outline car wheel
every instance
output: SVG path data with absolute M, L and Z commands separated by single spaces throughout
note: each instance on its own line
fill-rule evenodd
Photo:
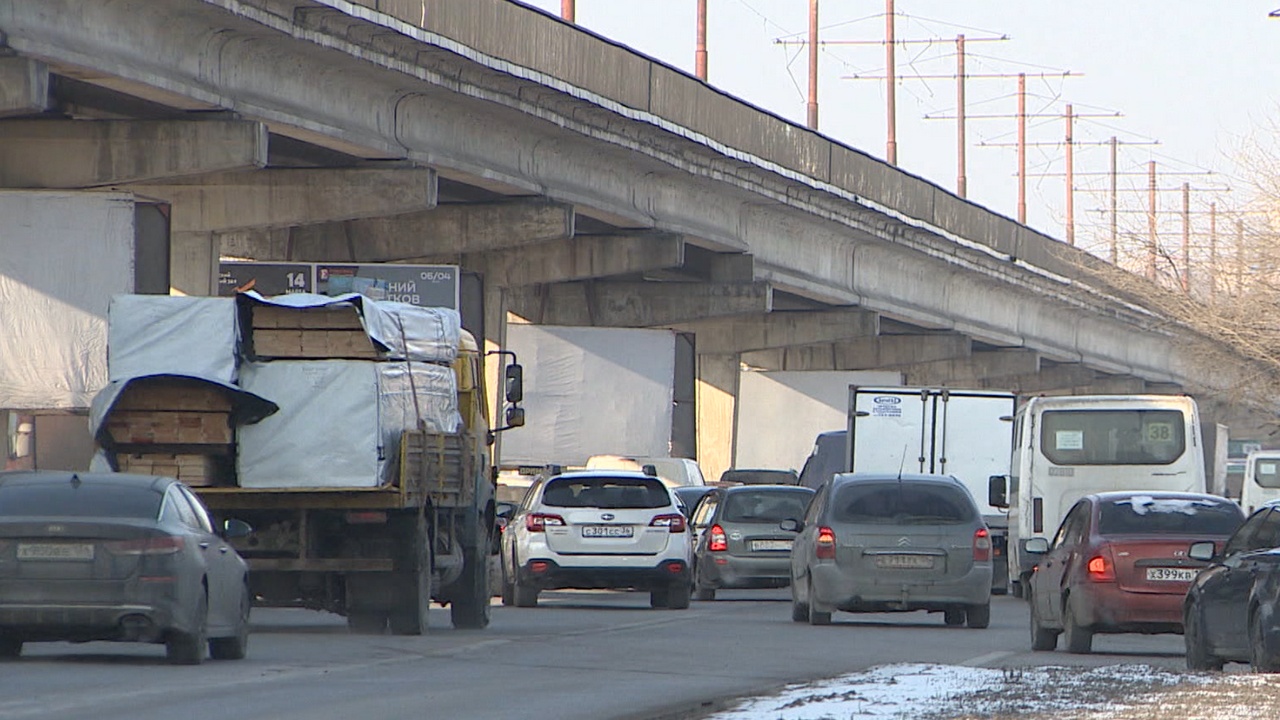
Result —
M 985 603 L 978 605 L 971 605 L 967 607 L 965 613 L 968 628 L 979 629 L 984 629 L 988 627 L 990 623 L 990 603 Z
M 831 622 L 832 613 L 817 610 L 814 602 L 812 590 L 812 586 L 810 583 L 809 590 L 808 619 L 809 625 L 829 625 Z
M 501 601 L 504 606 L 512 606 L 515 604 L 514 595 L 514 585 L 505 562 L 502 565 L 502 570 Z
M 668 590 L 666 606 L 671 609 L 686 609 L 690 606 L 691 592 L 691 586 L 687 583 L 681 582 L 675 584 Z
M 1250 660 L 1253 671 L 1259 673 L 1273 673 L 1280 672 L 1280 659 L 1272 643 L 1268 641 L 1267 633 L 1260 613 L 1255 609 L 1251 616 L 1249 624 Z
M 23 641 L 10 637 L 0 637 L 0 659 L 10 659 L 20 657 L 23 645 Z
M 944 623 L 948 626 L 958 626 L 964 624 L 965 620 L 965 610 L 962 608 L 949 608 L 944 611 Z
M 197 665 L 203 661 L 208 647 L 206 632 L 208 608 L 207 599 L 202 588 L 200 597 L 194 615 L 195 630 L 189 633 L 170 631 L 165 643 L 167 660 L 172 664 L 185 665 Z
M 513 599 L 516 607 L 527 608 L 537 607 L 538 602 L 539 589 L 522 584 L 518 579 L 513 582 Z
M 1063 637 L 1067 652 L 1077 654 L 1090 654 L 1093 636 L 1092 632 L 1078 623 L 1072 601 L 1068 598 L 1064 610 L 1064 622 Z
M 707 586 L 701 583 L 696 583 L 693 593 L 693 598 L 700 601 L 714 601 L 716 598 L 716 588 Z
M 664 608 L 668 607 L 669 599 L 669 588 L 654 589 L 650 593 L 650 604 L 652 608 Z
M 210 638 L 209 643 L 210 656 L 215 660 L 239 660 L 246 657 L 249 638 L 249 620 L 251 603 L 249 591 L 246 586 L 241 593 L 238 621 L 234 635 L 228 637 Z
M 1031 645 L 1032 651 L 1052 651 L 1056 649 L 1058 641 L 1058 632 L 1044 628 L 1039 617 L 1033 597 L 1028 597 L 1030 606 L 1030 625 Z
M 802 623 L 808 621 L 809 609 L 808 603 L 800 602 L 797 597 L 796 591 L 797 583 L 793 580 L 791 583 L 791 594 L 792 598 L 791 607 L 791 619 L 795 622 Z
M 1221 671 L 1224 664 L 1223 660 L 1212 655 L 1209 651 L 1204 634 L 1203 621 L 1199 613 L 1192 607 L 1188 607 L 1184 617 L 1184 640 L 1186 651 L 1186 662 L 1189 670 L 1198 671 Z

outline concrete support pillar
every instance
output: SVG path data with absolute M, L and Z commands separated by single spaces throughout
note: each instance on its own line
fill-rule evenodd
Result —
M 38 114 L 48 109 L 49 97 L 49 73 L 46 64 L 28 58 L 16 57 L 0 57 L 0 117 L 8 117 Z
M 268 132 L 264 123 L 233 120 L 176 120 L 156 121 L 93 120 L 13 120 L 0 124 L 0 186 L 15 188 L 84 188 L 178 178 L 218 172 L 262 168 L 267 164 Z
M 217 291 L 216 277 L 219 259 L 217 238 L 210 232 L 171 232 L 170 257 L 170 290 L 172 294 L 197 296 L 206 296 L 215 295 Z
M 700 354 L 698 358 L 696 391 L 698 463 L 707 480 L 715 482 L 723 471 L 732 467 L 735 449 L 735 425 L 740 363 L 737 354 L 720 355 Z

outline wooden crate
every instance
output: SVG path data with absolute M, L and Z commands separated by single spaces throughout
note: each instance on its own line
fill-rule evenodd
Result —
M 230 400 L 225 391 L 202 382 L 165 378 L 152 378 L 132 381 L 113 407 L 113 411 L 146 411 L 155 410 L 229 413 L 232 409 Z
M 117 465 L 120 472 L 173 477 L 193 487 L 203 487 L 228 484 L 230 479 L 221 471 L 224 465 L 218 457 L 204 454 L 120 453 L 117 457 Z
M 380 356 L 373 343 L 363 330 L 307 329 L 255 329 L 253 336 L 253 354 L 258 358 L 289 359 L 360 359 L 377 360 Z
M 114 441 L 119 444 L 200 444 L 229 445 L 233 440 L 229 414 L 225 412 L 209 412 L 146 410 L 113 410 L 107 421 L 107 428 Z
M 253 306 L 251 327 L 255 330 L 260 329 L 302 329 L 317 330 L 332 329 L 363 330 L 360 318 L 354 306 L 336 306 L 316 308 L 293 308 L 259 304 Z

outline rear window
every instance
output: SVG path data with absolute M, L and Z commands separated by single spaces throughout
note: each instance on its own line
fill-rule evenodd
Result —
M 728 470 L 721 474 L 720 481 L 759 485 L 766 484 L 793 485 L 798 483 L 798 475 L 792 471 L 776 470 Z
M 724 501 L 721 516 L 725 522 L 742 523 L 777 523 L 787 519 L 802 519 L 813 492 L 788 492 L 778 491 L 762 492 L 748 492 L 728 493 Z
M 1144 534 L 1200 534 L 1231 535 L 1243 521 L 1242 513 L 1234 503 L 1205 500 L 1136 496 L 1129 498 L 1103 503 L 1100 509 L 1098 532 L 1105 535 Z
M 34 517 L 98 517 L 152 519 L 158 518 L 162 495 L 150 487 L 130 487 L 117 485 L 73 484 L 69 481 L 44 484 L 0 485 L 0 517 L 11 518 Z
M 839 488 L 832 503 L 832 516 L 836 522 L 877 524 L 957 524 L 971 522 L 976 517 L 972 502 L 960 489 L 939 485 L 904 482 L 893 482 L 881 484 L 857 483 Z
M 549 482 L 543 494 L 542 503 L 547 506 L 569 508 L 637 509 L 650 509 L 670 506 L 671 499 L 668 491 L 661 481 L 648 478 L 615 478 L 599 477 L 589 478 L 557 479 Z

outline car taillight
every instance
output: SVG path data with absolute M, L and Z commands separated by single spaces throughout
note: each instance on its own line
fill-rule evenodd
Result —
M 561 516 L 552 514 L 533 513 L 526 516 L 526 529 L 531 532 L 544 532 L 547 527 L 562 527 L 566 525 L 565 521 Z
M 714 524 L 709 528 L 708 543 L 708 550 L 714 552 L 723 552 L 728 550 L 726 533 L 720 524 Z
M 1095 582 L 1114 582 L 1116 578 L 1114 563 L 1109 549 L 1104 547 L 1098 550 L 1098 554 L 1094 555 L 1088 562 L 1086 566 L 1088 579 Z
M 835 535 L 832 529 L 824 526 L 819 528 L 816 541 L 815 550 L 815 557 L 819 559 L 836 559 L 836 552 Z
M 167 535 L 131 540 L 104 542 L 104 546 L 108 552 L 118 555 L 155 555 L 174 554 L 183 549 L 185 543 L 183 537 Z
M 973 560 L 976 562 L 986 562 L 991 560 L 992 543 L 988 529 L 984 527 L 976 530 L 973 539 Z
M 684 515 L 680 513 L 657 515 L 651 520 L 650 527 L 667 527 L 670 533 L 683 533 L 686 529 L 686 523 Z

